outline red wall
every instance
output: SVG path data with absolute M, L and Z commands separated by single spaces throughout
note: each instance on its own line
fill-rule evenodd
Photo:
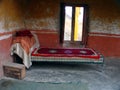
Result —
M 88 43 L 87 47 L 90 47 L 102 53 L 104 56 L 109 57 L 120 57 L 120 35 L 110 34 L 95 33 L 91 33 L 88 38 Z
M 40 47 L 59 47 L 60 46 L 59 43 L 59 35 L 57 31 L 49 30 L 36 30 L 35 32 L 37 35 L 40 43 Z
M 7 62 L 12 62 L 12 57 L 10 56 L 10 52 L 11 42 L 12 38 L 10 37 L 8 37 L 8 38 L 0 40 L 0 77 L 3 76 L 3 64 Z M 1 37 L 5 37 L 3 36 L 1 36 L 0 34 Z

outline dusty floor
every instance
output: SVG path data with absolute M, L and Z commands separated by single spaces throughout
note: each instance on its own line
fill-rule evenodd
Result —
M 14 90 L 41 90 L 42 87 L 42 90 L 80 90 L 120 90 L 120 57 L 119 59 L 115 58 L 105 58 L 105 65 L 104 67 L 100 65 L 92 64 L 77 64 L 59 63 L 48 63 L 44 62 L 42 63 L 34 62 L 32 66 L 28 71 L 27 69 L 27 74 L 24 80 L 20 80 L 16 81 L 17 80 L 11 79 L 14 81 L 9 81 L 8 78 L 4 77 L 6 79 L 0 80 L 0 90 L 13 90 L 14 87 Z M 12 82 L 10 83 L 8 85 L 8 82 Z
M 27 71 L 27 76 L 23 79 L 26 81 L 43 82 L 60 83 L 74 83 L 79 84 L 77 83 L 82 83 L 87 85 L 88 90 L 120 90 L 120 59 L 112 58 L 105 58 L 105 65 L 103 68 L 101 65 L 89 64 L 76 64 L 58 63 L 39 63 L 33 63 L 32 67 L 28 70 Z

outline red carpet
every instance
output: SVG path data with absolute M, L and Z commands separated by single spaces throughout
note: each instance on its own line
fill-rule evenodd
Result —
M 70 57 L 68 58 L 73 57 L 82 58 L 80 57 L 85 58 L 90 58 L 98 60 L 100 58 L 100 54 L 99 54 L 94 50 L 90 48 L 86 48 L 74 49 L 66 49 L 68 48 L 64 49 L 50 48 L 38 48 L 40 49 L 36 49 L 32 52 L 32 56 L 36 56 L 47 57 Z

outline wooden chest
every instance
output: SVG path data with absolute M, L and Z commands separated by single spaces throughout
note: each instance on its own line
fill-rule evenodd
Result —
M 3 65 L 4 76 L 13 78 L 18 79 L 23 79 L 25 77 L 26 73 L 25 66 L 21 64 L 13 63 L 7 63 Z

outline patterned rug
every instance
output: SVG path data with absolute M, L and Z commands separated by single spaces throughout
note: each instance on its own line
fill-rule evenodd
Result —
M 65 48 L 67 49 L 63 48 L 65 49 L 61 48 L 63 49 L 57 48 L 59 49 L 55 48 L 37 48 L 39 49 L 35 49 L 32 53 L 32 56 L 36 56 L 49 57 L 69 57 L 67 58 L 73 57 L 82 58 L 80 57 L 84 58 L 88 58 L 99 59 L 100 58 L 100 54 L 98 53 L 94 50 L 90 48 L 83 48 L 75 49 L 71 49 Z

